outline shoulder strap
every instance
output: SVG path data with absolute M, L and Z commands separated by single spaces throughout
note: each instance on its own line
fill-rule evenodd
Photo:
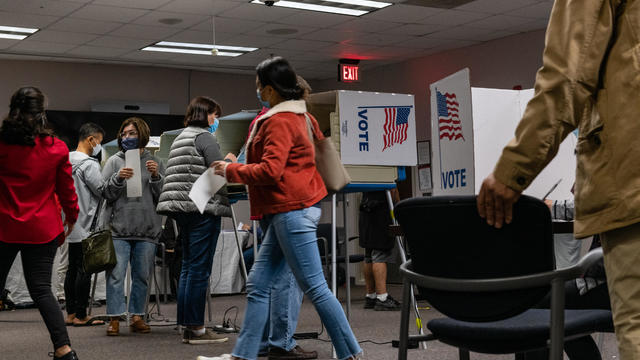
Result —
M 103 206 L 104 200 L 105 199 L 101 197 L 98 204 L 96 211 L 92 220 L 92 222 L 89 231 L 90 234 L 94 232 L 96 227 L 97 221 L 99 218 L 100 213 Z

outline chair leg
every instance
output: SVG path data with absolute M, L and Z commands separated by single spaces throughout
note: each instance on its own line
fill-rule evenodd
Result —
M 470 355 L 469 351 L 465 349 L 459 348 L 459 360 L 470 360 Z
M 409 280 L 405 278 L 403 281 L 403 295 L 401 309 L 400 339 L 399 340 L 398 360 L 407 360 L 407 355 L 409 332 L 409 326 L 410 308 L 411 284 Z

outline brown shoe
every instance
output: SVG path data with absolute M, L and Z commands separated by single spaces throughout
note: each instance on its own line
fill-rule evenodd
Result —
M 151 329 L 150 326 L 145 323 L 143 319 L 140 319 L 130 324 L 130 330 L 131 332 L 142 333 L 150 333 Z
M 276 347 L 270 347 L 268 353 L 268 360 L 289 359 L 293 360 L 298 359 L 317 359 L 318 355 L 316 351 L 304 351 L 299 345 L 289 351 Z
M 110 336 L 118 336 L 119 334 L 119 320 L 110 320 L 109 325 L 107 329 L 107 335 Z

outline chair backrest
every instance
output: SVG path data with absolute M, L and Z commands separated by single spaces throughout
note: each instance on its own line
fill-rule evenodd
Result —
M 477 212 L 475 196 L 444 196 L 406 199 L 397 204 L 394 213 L 403 230 L 410 252 L 413 266 L 412 270 L 418 274 L 451 279 L 491 279 L 533 274 L 553 270 L 555 263 L 550 211 L 542 201 L 523 195 L 514 206 L 513 221 L 499 230 L 487 225 Z M 548 293 L 550 286 L 526 289 L 485 293 L 463 291 L 448 291 L 420 288 L 420 294 L 425 296 L 431 305 L 447 316 L 464 321 L 492 321 L 506 318 L 519 314 L 536 304 Z

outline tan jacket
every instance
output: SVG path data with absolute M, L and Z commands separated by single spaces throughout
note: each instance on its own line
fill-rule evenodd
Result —
M 580 238 L 640 222 L 640 0 L 557 0 L 554 4 L 546 37 L 546 45 L 543 56 L 543 66 L 537 73 L 534 98 L 529 102 L 522 120 L 517 128 L 515 138 L 506 146 L 494 172 L 496 178 L 515 190 L 523 191 L 555 155 L 562 140 L 575 128 L 579 128 L 575 198 L 576 207 L 575 234 Z

